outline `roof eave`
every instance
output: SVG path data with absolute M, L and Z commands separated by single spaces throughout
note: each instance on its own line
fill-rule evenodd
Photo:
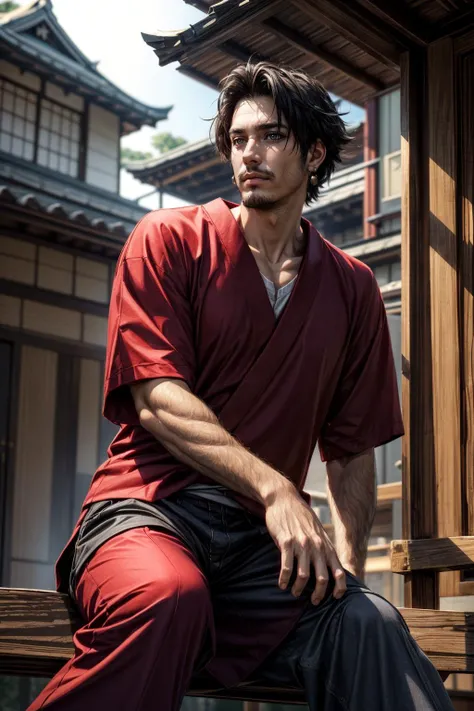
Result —
M 54 59 L 54 74 L 58 84 L 58 77 L 62 77 L 69 88 L 73 82 L 77 93 L 91 98 L 91 91 L 105 98 L 109 109 L 120 116 L 121 120 L 129 123 L 137 129 L 143 125 L 155 126 L 157 122 L 167 119 L 172 106 L 164 107 L 155 107 L 146 105 L 130 96 L 97 71 L 93 71 L 79 64 L 82 76 L 72 76 L 58 52 L 58 57 Z M 0 43 L 2 39 L 6 46 L 13 47 L 15 52 L 23 58 L 25 67 L 34 73 L 43 74 L 47 77 L 52 74 L 52 60 L 48 63 L 46 54 L 35 55 L 27 50 L 26 44 L 21 41 L 21 36 L 0 26 Z M 102 91 L 87 78 L 87 73 L 93 73 L 95 79 L 106 85 L 110 91 Z M 89 91 L 81 91 L 81 85 L 86 87 Z M 15 57 L 10 59 L 15 64 Z M 122 97 L 126 97 L 126 101 L 122 101 Z

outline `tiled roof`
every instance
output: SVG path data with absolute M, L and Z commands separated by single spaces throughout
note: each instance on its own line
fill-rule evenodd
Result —
M 88 234 L 108 237 L 107 244 L 119 252 L 124 241 L 135 225 L 148 211 L 135 202 L 71 178 L 57 174 L 6 153 L 0 152 L 0 199 L 2 216 L 6 216 L 7 212 L 25 212 L 31 216 L 36 215 L 38 220 L 51 221 L 58 225 L 66 223 L 71 227 Z
M 35 0 L 11 12 L 0 14 L 0 47 L 7 51 L 9 61 L 37 73 L 53 77 L 56 83 L 67 85 L 70 90 L 72 83 L 76 92 L 87 96 L 121 117 L 123 122 L 130 124 L 129 130 L 134 130 L 144 124 L 154 126 L 159 121 L 167 118 L 171 107 L 155 107 L 149 106 L 133 98 L 119 88 L 99 72 L 95 63 L 90 61 L 71 40 L 59 24 L 53 12 L 50 0 Z

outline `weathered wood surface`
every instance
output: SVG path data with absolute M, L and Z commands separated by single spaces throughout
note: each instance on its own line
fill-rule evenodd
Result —
M 0 588 L 0 674 L 52 676 L 73 654 L 72 634 L 82 623 L 68 596 L 49 591 Z M 414 637 L 439 670 L 455 672 L 474 671 L 474 613 L 425 610 L 402 608 L 400 612 L 405 619 Z M 271 700 L 283 702 L 303 702 L 302 696 L 290 689 L 266 689 L 244 687 L 223 692 L 209 688 L 209 680 L 196 677 L 188 694 L 202 694 L 225 698 L 238 698 L 250 700 Z
M 458 537 L 449 537 L 437 539 L 393 540 L 391 546 L 391 570 L 395 573 L 408 573 L 412 571 L 429 570 L 442 571 L 468 569 L 474 569 L 474 536 L 462 536 Z
M 462 672 L 474 672 L 474 613 L 454 611 L 428 610 L 409 608 L 399 608 L 400 612 L 409 626 L 411 634 L 439 671 Z
M 474 31 L 470 35 L 470 53 L 461 63 L 461 79 L 462 83 L 461 96 L 462 129 L 461 142 L 461 187 L 462 191 L 461 200 L 462 237 L 461 242 L 462 263 L 461 274 L 461 302 L 463 321 L 462 325 L 463 343 L 463 389 L 462 393 L 464 420 L 463 462 L 466 481 L 465 487 L 466 519 L 465 533 L 474 535 L 474 359 L 473 355 L 474 341 L 474 159 L 474 96 L 472 90 L 474 83 Z
M 402 185 L 402 398 L 405 435 L 402 441 L 403 538 L 436 538 L 437 529 L 435 504 L 436 492 L 432 419 L 433 415 L 430 282 L 428 211 L 427 110 L 427 58 L 424 50 L 403 53 L 401 60 L 401 134 Z M 405 605 L 414 607 L 434 608 L 438 606 L 437 575 L 430 571 L 421 571 L 405 577 Z
M 458 133 L 454 106 L 458 103 L 457 84 L 459 69 L 455 59 L 453 40 L 444 39 L 430 45 L 428 52 L 428 111 L 429 171 L 429 225 L 433 411 L 434 448 L 436 481 L 437 537 L 462 536 L 461 425 L 461 348 L 459 314 L 459 237 L 457 233 L 457 208 L 460 190 L 458 179 Z M 441 596 L 458 595 L 459 572 L 444 572 L 439 575 L 439 591 Z

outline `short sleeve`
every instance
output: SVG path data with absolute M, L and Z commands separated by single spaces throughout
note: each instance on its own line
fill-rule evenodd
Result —
M 376 281 L 371 273 L 371 283 L 354 324 L 342 372 L 333 397 L 326 420 L 319 437 L 319 447 L 322 460 L 327 461 L 357 454 L 384 444 L 404 434 L 393 354 L 385 307 Z
M 152 213 L 138 224 L 125 246 L 117 267 L 113 284 L 108 324 L 108 340 L 105 373 L 104 394 L 104 417 L 118 424 L 138 424 L 138 418 L 129 387 L 133 383 L 146 379 L 163 378 L 174 378 L 185 380 L 192 389 L 194 382 L 194 356 L 192 319 L 187 287 L 188 279 L 180 242 L 168 227 L 155 217 L 159 213 Z

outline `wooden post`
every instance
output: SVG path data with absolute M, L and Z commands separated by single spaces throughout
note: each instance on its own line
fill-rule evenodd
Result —
M 404 423 L 406 432 L 402 445 L 403 534 L 405 539 L 434 538 L 437 532 L 435 503 L 436 498 L 432 417 L 432 372 L 430 312 L 430 272 L 429 267 L 427 125 L 426 81 L 427 67 L 426 52 L 413 50 L 401 56 L 401 134 L 402 176 L 402 396 Z M 404 606 L 435 609 L 438 605 L 437 582 L 436 573 L 425 571 L 406 575 Z
M 368 218 L 374 216 L 378 211 L 377 205 L 378 185 L 378 169 L 381 169 L 376 164 L 365 168 L 365 187 L 363 199 L 363 233 L 364 239 L 375 237 L 377 233 L 376 224 L 367 221 Z M 370 99 L 366 105 L 366 117 L 364 127 L 364 161 L 367 162 L 377 158 L 377 146 L 378 122 L 377 99 Z
M 459 298 L 459 260 L 456 207 L 458 192 L 456 143 L 457 131 L 455 110 L 457 99 L 453 41 L 449 38 L 434 43 L 428 47 L 428 114 L 429 156 L 429 215 L 431 330 L 432 357 L 433 419 L 438 537 L 462 536 L 461 451 L 461 408 Z M 439 590 L 441 597 L 458 595 L 460 574 L 455 571 L 440 573 Z
M 461 273 L 462 285 L 461 298 L 463 345 L 462 407 L 464 416 L 463 469 L 465 477 L 466 534 L 474 536 L 474 359 L 473 355 L 474 333 L 474 167 L 474 99 L 472 89 L 474 85 L 474 54 L 470 53 L 463 61 L 461 71 L 462 115 L 462 139 L 460 148 L 462 157 L 461 172 L 461 186 L 462 264 Z

